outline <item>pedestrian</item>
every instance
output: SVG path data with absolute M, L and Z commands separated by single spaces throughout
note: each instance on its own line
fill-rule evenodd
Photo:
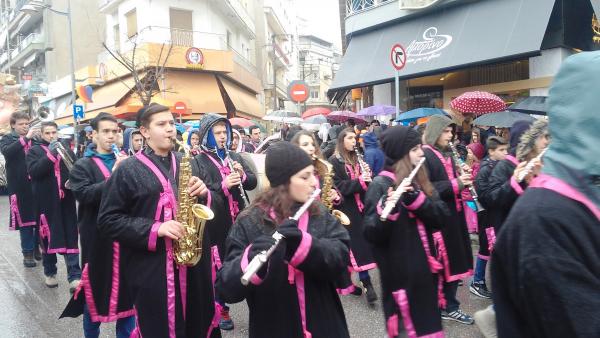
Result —
M 463 189 L 462 194 L 463 206 L 468 229 L 469 233 L 476 233 L 478 229 L 478 221 L 477 214 L 479 210 L 469 189 Z M 471 176 L 476 177 L 480 169 L 480 164 L 485 152 L 485 147 L 479 143 L 472 143 L 467 145 L 466 149 L 467 153 L 465 162 L 471 169 Z
M 548 102 L 549 133 L 553 139 L 544 155 L 541 173 L 532 179 L 527 188 L 514 205 L 499 234 L 492 256 L 492 279 L 494 287 L 494 299 L 499 337 L 546 337 L 598 337 L 600 330 L 600 298 L 597 293 L 600 288 L 600 251 L 598 247 L 600 236 L 600 166 L 598 152 L 598 94 L 597 89 L 600 85 L 600 52 L 584 52 L 572 56 L 565 60 L 551 87 Z M 536 176 L 539 166 L 535 166 L 528 177 Z
M 74 292 L 80 283 L 81 273 L 79 262 L 78 231 L 75 199 L 72 191 L 66 188 L 66 183 L 69 177 L 69 170 L 65 164 L 65 160 L 58 152 L 59 146 L 64 148 L 63 155 L 68 156 L 70 161 L 74 160 L 75 156 L 71 150 L 62 146 L 57 139 L 57 126 L 55 122 L 41 122 L 41 140 L 35 142 L 27 154 L 27 162 L 28 172 L 32 179 L 33 193 L 35 197 L 40 240 L 44 249 L 42 257 L 45 279 L 45 285 L 50 288 L 58 287 L 58 283 L 56 279 L 57 267 L 57 254 L 63 255 L 66 263 L 70 291 Z
M 425 144 L 424 151 L 429 178 L 432 183 L 449 210 L 449 214 L 446 218 L 443 229 L 434 233 L 434 238 L 438 252 L 439 259 L 443 262 L 443 289 L 446 305 L 442 310 L 442 320 L 452 320 L 465 324 L 473 324 L 473 319 L 460 309 L 460 303 L 456 296 L 459 281 L 471 275 L 473 263 L 472 250 L 461 198 L 461 191 L 472 184 L 472 176 L 467 172 L 458 176 L 456 168 L 458 164 L 454 162 L 449 144 L 454 136 L 453 132 L 456 125 L 450 118 L 442 115 L 435 115 L 430 117 L 423 138 Z
M 127 156 L 132 156 L 139 152 L 143 147 L 144 140 L 139 130 L 135 128 L 128 128 L 123 132 L 124 138 L 123 150 Z
M 338 135 L 336 152 L 329 160 L 334 170 L 334 184 L 342 196 L 342 202 L 338 209 L 349 217 L 351 225 L 348 230 L 350 234 L 350 258 L 351 268 L 359 275 L 359 279 L 366 291 L 366 296 L 368 304 L 374 304 L 378 297 L 371 280 L 369 270 L 375 269 L 376 265 L 371 252 L 370 246 L 363 236 L 364 197 L 371 179 L 371 175 L 359 161 L 359 157 L 357 153 L 356 135 L 353 129 L 347 127 Z
M 363 135 L 364 149 L 364 153 L 365 161 L 369 166 L 374 176 L 377 176 L 383 168 L 385 160 L 385 156 L 382 150 L 380 149 L 378 139 L 375 130 Z M 380 134 L 380 127 L 376 127 Z
M 77 317 L 83 313 L 83 330 L 85 338 L 99 338 L 101 323 L 116 322 L 116 338 L 129 338 L 135 326 L 135 312 L 131 295 L 126 288 L 124 277 L 121 273 L 123 256 L 119 243 L 99 234 L 97 220 L 103 190 L 106 186 L 106 181 L 127 156 L 115 154 L 113 150 L 119 131 L 118 122 L 111 114 L 101 113 L 91 121 L 93 145 L 92 149 L 88 149 L 82 158 L 76 162 L 69 176 L 70 187 L 78 202 L 78 226 L 81 243 L 81 254 L 83 270 L 81 283 L 62 316 Z
M 183 225 L 177 221 L 177 202 L 178 190 L 187 188 L 190 197 L 206 196 L 208 191 L 204 183 L 197 177 L 198 169 L 191 160 L 192 174 L 188 182 L 178 182 L 180 172 L 181 154 L 173 151 L 173 141 L 176 137 L 175 122 L 168 107 L 153 103 L 139 110 L 137 117 L 137 124 L 148 145 L 141 152 L 123 161 L 109 179 L 102 195 L 98 218 L 98 229 L 101 235 L 119 242 L 123 255 L 123 274 L 132 295 L 137 317 L 137 325 L 132 337 L 221 337 L 218 325 L 218 314 L 215 310 L 212 265 L 213 259 L 210 248 L 210 237 L 205 233 L 200 236 L 203 252 L 196 266 L 176 265 L 173 256 L 173 240 L 179 240 L 185 235 Z
M 421 146 L 421 137 L 416 131 L 408 127 L 396 126 L 388 129 L 382 135 L 381 142 L 386 158 L 385 170 L 372 180 L 366 195 L 364 235 L 373 246 L 373 253 L 380 271 L 384 314 L 389 338 L 399 337 L 400 328 L 403 327 L 409 338 L 443 336 L 439 305 L 443 297 L 438 297 L 438 273 L 443 267 L 435 258 L 435 248 L 432 235 L 442 225 L 449 212 L 444 202 L 439 197 L 428 178 L 424 166 L 418 170 L 413 182 L 404 182 L 424 155 Z M 386 220 L 380 220 L 383 208 L 390 203 L 392 188 L 397 185 L 402 185 L 404 192 Z
M 32 192 L 32 183 L 27 169 L 26 156 L 32 145 L 32 139 L 39 134 L 39 130 L 30 127 L 30 117 L 25 112 L 17 111 L 12 114 L 10 118 L 11 133 L 4 135 L 0 140 L 0 149 L 6 161 L 5 165 L 10 208 L 9 229 L 19 231 L 21 249 L 23 257 L 23 266 L 28 267 L 36 267 L 36 260 L 41 260 L 37 237 L 36 218 L 34 196 Z
M 258 146 L 260 145 L 261 141 L 261 131 L 259 126 L 253 125 L 248 128 L 249 136 L 249 141 L 246 143 L 244 145 L 246 152 L 253 153 L 254 153 Z
M 225 242 L 232 225 L 239 213 L 247 207 L 245 201 L 249 198 L 245 194 L 245 190 L 253 190 L 257 184 L 257 178 L 239 154 L 227 150 L 232 137 L 231 126 L 226 118 L 213 114 L 207 114 L 201 120 L 198 134 L 201 145 L 201 153 L 194 158 L 199 168 L 199 176 L 205 183 L 208 189 L 209 199 L 207 206 L 214 212 L 215 216 L 212 220 L 207 220 L 206 229 L 211 239 L 211 247 L 214 247 L 214 255 L 220 259 L 225 257 Z M 219 299 L 216 300 L 220 305 L 221 320 L 219 325 L 222 330 L 233 330 L 234 324 L 229 314 L 229 307 Z M 215 266 L 217 270 L 221 267 Z
M 334 282 L 345 269 L 347 264 L 349 238 L 347 232 L 322 204 L 315 202 L 300 217 L 298 221 L 290 219 L 300 206 L 308 201 L 317 184 L 311 159 L 302 149 L 285 141 L 279 141 L 268 148 L 265 162 L 266 174 L 272 187 L 258 196 L 251 206 L 238 217 L 228 238 L 227 254 L 217 281 L 217 289 L 223 299 L 229 302 L 247 301 L 250 313 L 248 337 L 327 337 L 350 337 L 340 300 L 335 291 Z M 272 247 L 274 243 L 272 235 L 275 230 L 282 234 L 285 242 L 274 251 L 268 262 L 250 281 L 248 286 L 241 285 L 240 278 L 257 254 Z
M 339 125 L 334 125 L 329 129 L 328 133 L 328 137 L 327 141 L 321 144 L 321 151 L 325 159 L 329 159 L 335 151 L 337 143 L 337 138 L 339 134 L 343 129 L 343 127 Z

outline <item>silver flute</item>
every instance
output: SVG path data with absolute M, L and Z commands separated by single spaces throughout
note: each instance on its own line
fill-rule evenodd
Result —
M 548 148 L 545 148 L 543 151 L 534 158 L 529 161 L 525 167 L 520 173 L 517 178 L 517 180 L 519 183 L 521 182 L 532 172 L 536 162 L 538 162 L 543 156 Z
M 404 192 L 403 187 L 401 183 L 392 194 L 391 200 L 387 201 L 382 212 L 380 216 L 380 221 L 386 221 L 390 213 L 394 207 L 398 202 Z M 403 180 L 404 181 L 412 182 L 414 178 L 425 161 L 426 159 L 423 157 L 411 172 L 408 177 Z
M 248 285 L 251 279 L 262 267 L 268 261 L 270 257 L 277 248 L 282 239 L 284 238 L 282 234 L 276 231 L 271 235 L 275 242 L 269 249 L 262 251 L 256 255 L 248 265 L 246 270 L 243 274 L 241 278 L 241 282 L 244 286 Z M 311 205 L 314 201 L 319 195 L 321 191 L 320 189 L 315 189 L 309 198 L 298 210 L 291 219 L 297 221 L 302 215 Z
M 247 197 L 245 190 L 243 186 L 243 182 L 239 182 L 241 183 L 238 185 L 240 192 L 241 196 L 245 204 L 245 207 L 247 207 L 251 204 Z M 226 157 L 229 158 L 228 164 L 230 171 L 232 174 L 236 172 L 234 167 L 233 164 L 233 160 L 227 147 L 225 145 Z
M 449 142 L 449 145 L 452 151 L 453 156 L 455 160 L 458 165 L 460 171 L 460 175 L 464 175 L 466 173 L 465 172 L 462 166 L 463 166 L 464 162 L 460 157 L 456 148 L 452 142 Z M 475 211 L 480 212 L 485 210 L 485 209 L 480 203 L 478 200 L 478 195 L 475 189 L 473 184 L 472 184 L 468 186 L 468 188 L 475 203 L 477 210 Z
M 373 178 L 370 176 L 371 170 L 369 166 L 365 161 L 357 146 L 355 146 L 354 149 L 357 156 L 357 160 L 361 168 L 363 180 L 365 181 L 369 181 Z

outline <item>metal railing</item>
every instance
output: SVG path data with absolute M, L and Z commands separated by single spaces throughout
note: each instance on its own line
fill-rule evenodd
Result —
M 372 9 L 396 0 L 346 0 L 346 16 L 350 16 L 359 13 Z

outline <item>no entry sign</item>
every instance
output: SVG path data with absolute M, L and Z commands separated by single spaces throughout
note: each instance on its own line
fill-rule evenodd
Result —
M 187 114 L 188 108 L 187 110 L 187 105 L 183 102 L 176 102 L 174 105 L 174 109 L 175 113 L 180 114 L 178 115 L 183 115 Z
M 399 70 L 403 69 L 406 64 L 407 56 L 405 50 L 402 45 L 398 44 L 396 44 L 392 47 L 390 56 L 392 64 L 395 69 L 399 71 Z
M 305 81 L 296 80 L 291 82 L 288 87 L 288 97 L 294 102 L 299 103 L 304 102 L 308 99 L 309 93 L 309 88 Z

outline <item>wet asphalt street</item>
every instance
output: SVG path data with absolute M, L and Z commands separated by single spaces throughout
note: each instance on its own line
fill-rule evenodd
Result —
M 0 338 L 11 338 L 15 337 L 40 338 L 46 337 L 59 338 L 71 338 L 82 337 L 82 318 L 57 320 L 69 298 L 69 294 L 64 261 L 58 258 L 58 274 L 59 288 L 48 289 L 43 283 L 43 269 L 40 261 L 36 268 L 25 268 L 22 264 L 18 232 L 8 231 L 9 204 L 7 196 L 0 196 Z M 368 337 L 385 337 L 384 318 L 379 304 L 372 308 L 368 306 L 364 297 L 344 296 L 342 299 L 351 336 L 359 338 Z M 238 338 L 247 337 L 248 319 L 247 308 L 245 302 L 231 306 L 231 314 L 235 322 L 235 330 L 222 334 L 226 338 Z M 475 325 L 469 326 L 451 322 L 444 322 L 446 337 L 457 338 L 482 338 Z M 461 308 L 469 314 L 486 307 L 490 302 L 471 295 L 468 291 L 467 283 L 459 288 L 459 299 L 462 303 Z M 114 337 L 114 324 L 103 324 L 101 337 Z M 375 286 L 379 284 L 377 273 L 372 274 Z

